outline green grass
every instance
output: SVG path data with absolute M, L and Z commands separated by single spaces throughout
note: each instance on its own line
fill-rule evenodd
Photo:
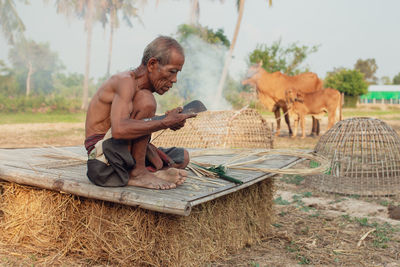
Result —
M 85 122 L 85 115 L 84 111 L 79 113 L 18 113 L 14 114 L 4 113 L 0 113 L 0 124 L 7 124 L 28 123 L 46 123 L 65 122 L 74 123 L 81 122 Z
M 396 109 L 379 110 L 365 109 L 344 109 L 343 112 L 343 116 L 346 117 L 376 117 L 388 115 L 397 115 L 400 110 Z
M 274 200 L 275 204 L 280 205 L 289 205 L 290 203 L 289 201 L 282 199 L 282 197 L 280 196 Z
M 286 175 L 285 173 L 281 179 L 281 181 L 286 182 L 284 183 L 291 184 L 300 185 L 301 183 L 304 179 L 305 178 L 299 175 Z

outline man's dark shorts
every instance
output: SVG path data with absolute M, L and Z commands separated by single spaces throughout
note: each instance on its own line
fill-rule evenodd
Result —
M 101 145 L 102 145 L 103 153 L 107 163 L 104 162 L 96 158 L 90 157 L 87 162 L 87 175 L 90 181 L 96 185 L 108 187 L 117 187 L 126 186 L 130 177 L 130 171 L 135 167 L 135 162 L 130 153 L 129 148 L 129 141 L 125 140 L 115 139 L 111 137 L 111 138 L 104 140 Z M 166 154 L 173 162 L 179 164 L 184 162 L 184 148 L 171 147 L 173 148 L 158 148 L 161 152 Z

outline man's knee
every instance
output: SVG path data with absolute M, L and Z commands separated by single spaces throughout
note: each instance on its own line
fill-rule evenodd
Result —
M 136 93 L 136 94 L 133 100 L 133 109 L 131 117 L 135 119 L 140 119 L 153 117 L 155 114 L 157 106 L 153 95 L 150 91 L 146 90 L 141 90 Z

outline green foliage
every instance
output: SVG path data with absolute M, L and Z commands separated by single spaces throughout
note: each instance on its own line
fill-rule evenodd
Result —
M 377 78 L 375 75 L 376 71 L 378 68 L 375 59 L 370 58 L 372 59 L 361 60 L 363 59 L 358 59 L 355 65 L 354 64 L 354 69 L 358 70 L 365 75 L 364 76 L 364 77 L 366 81 L 370 84 L 376 84 L 377 80 Z
M 282 47 L 281 40 L 275 42 L 270 46 L 263 44 L 258 44 L 253 52 L 249 56 L 249 63 L 254 64 L 258 63 L 262 60 L 262 67 L 269 72 L 273 72 L 280 71 L 289 75 L 294 75 L 302 72 L 306 72 L 308 70 L 306 68 L 302 68 L 301 65 L 305 60 L 307 56 L 318 51 L 318 47 L 316 46 L 311 47 L 305 46 L 299 46 L 295 43 L 290 44 L 286 47 Z
M 239 109 L 244 107 L 247 105 L 250 107 L 254 107 L 257 100 L 254 96 L 254 93 L 247 92 L 245 88 L 240 85 L 240 83 L 234 80 L 229 76 L 228 76 L 223 90 L 224 98 L 231 104 L 234 109 Z
M 368 85 L 364 79 L 364 75 L 360 71 L 356 70 L 345 69 L 341 69 L 334 72 L 328 73 L 327 77 L 325 78 L 324 85 L 325 88 L 333 88 L 339 90 L 339 91 L 351 96 L 357 96 L 368 93 Z
M 391 85 L 392 83 L 392 82 L 389 76 L 383 76 L 382 78 L 381 76 L 380 82 L 381 80 L 381 84 L 387 85 Z
M 394 76 L 393 80 L 393 84 L 400 84 L 400 72 L 395 76 Z
M 29 73 L 31 76 L 31 86 L 35 93 L 39 94 L 42 93 L 50 93 L 53 89 L 52 78 L 52 74 L 62 69 L 63 66 L 56 52 L 51 51 L 48 43 L 37 43 L 32 40 L 22 40 L 14 45 L 9 52 L 9 58 L 11 62 L 20 87 L 17 93 L 20 94 L 25 91 L 26 81 Z
M 13 95 L 17 90 L 19 86 L 16 77 L 11 69 L 6 66 L 4 62 L 0 60 L 0 94 L 9 95 Z
M 68 98 L 80 98 L 82 95 L 82 86 L 84 78 L 83 74 L 74 73 L 70 74 L 58 73 L 53 76 L 53 79 L 54 93 L 60 96 L 62 96 Z
M 344 101 L 343 108 L 355 108 L 357 107 L 357 103 L 359 98 L 359 96 L 352 96 L 348 95 L 344 97 Z
M 224 31 L 222 28 L 215 31 L 206 27 L 204 27 L 200 25 L 197 26 L 193 25 L 183 24 L 179 26 L 178 27 L 178 39 L 181 43 L 188 39 L 190 35 L 195 35 L 199 37 L 206 42 L 210 44 L 221 44 L 228 48 L 230 46 L 230 42 L 229 40 L 224 33 Z
M 23 38 L 23 34 L 25 30 L 25 26 L 18 14 L 16 10 L 15 4 L 15 0 L 0 0 L 0 28 L 4 36 L 7 40 L 9 44 L 13 44 L 17 40 Z M 18 1 L 26 4 L 30 3 L 26 0 L 22 0 Z
M 73 99 L 68 99 L 61 96 L 47 96 L 41 95 L 26 97 L 22 95 L 16 96 L 7 96 L 0 93 L 0 112 L 3 113 L 26 112 L 34 112 L 45 113 L 54 111 L 75 112 L 80 109 L 80 100 L 72 98 Z
M 84 112 L 70 113 L 72 112 L 62 112 L 54 111 L 56 112 L 40 113 L 25 112 L 11 113 L 0 113 L 0 124 L 8 124 L 31 123 L 42 123 L 63 122 L 84 122 L 86 117 L 86 113 Z

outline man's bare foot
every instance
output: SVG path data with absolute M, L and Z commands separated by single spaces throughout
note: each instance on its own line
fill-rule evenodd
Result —
M 163 189 L 161 190 L 177 188 L 176 187 L 176 183 L 167 181 L 167 180 L 159 178 L 155 174 L 150 172 L 146 169 L 133 169 L 130 175 L 130 178 L 128 182 L 128 185 L 147 188 L 152 189 Z
M 166 169 L 160 170 L 154 173 L 157 177 L 164 180 L 169 182 L 174 183 L 177 185 L 179 185 L 183 184 L 186 179 L 188 175 L 188 172 L 182 169 L 173 168 L 170 168 Z

